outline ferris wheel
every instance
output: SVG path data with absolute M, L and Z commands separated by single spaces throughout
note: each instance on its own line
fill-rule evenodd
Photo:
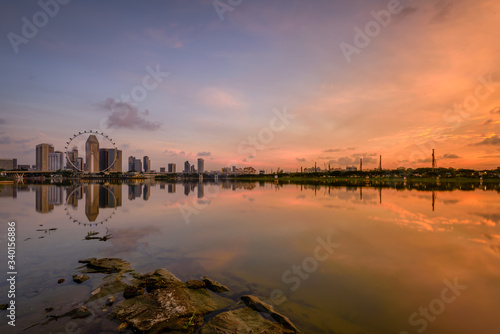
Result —
M 102 132 L 88 130 L 75 134 L 66 142 L 65 151 L 66 160 L 69 167 L 74 170 L 82 172 L 98 173 L 108 171 L 113 168 L 117 160 L 118 150 L 112 139 Z M 100 163 L 100 158 L 107 160 Z M 79 155 L 83 153 L 83 157 Z
M 96 226 L 101 225 L 113 218 L 120 204 L 115 193 L 109 186 L 99 185 L 91 185 L 87 184 L 85 185 L 80 185 L 74 188 L 68 196 L 64 204 L 64 208 L 67 218 L 74 223 L 85 226 Z M 100 189 L 106 190 L 106 195 L 109 201 L 110 195 L 112 199 L 105 208 L 112 208 L 113 210 L 110 214 L 104 215 L 104 219 L 96 220 L 100 213 L 95 213 L 95 217 L 91 215 L 87 215 L 88 212 L 92 212 L 95 208 L 89 208 L 88 206 L 96 202 L 91 199 L 85 202 L 86 209 L 85 211 L 86 215 L 85 219 L 81 214 L 79 216 L 77 208 L 79 200 L 83 200 L 83 196 L 92 196 L 92 191 L 85 191 L 92 186 L 97 186 L 100 191 L 94 192 L 94 196 L 96 195 L 101 196 Z

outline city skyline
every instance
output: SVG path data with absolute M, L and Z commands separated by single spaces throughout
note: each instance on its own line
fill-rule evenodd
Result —
M 0 28 L 4 35 L 0 52 L 4 65 L 4 74 L 0 79 L 0 158 L 17 158 L 20 164 L 34 164 L 35 146 L 39 143 L 49 143 L 62 148 L 67 137 L 83 128 L 102 131 L 112 136 L 123 150 L 124 156 L 149 156 L 156 170 L 168 164 L 203 158 L 211 170 L 236 165 L 271 170 L 279 167 L 291 171 L 307 166 L 330 164 L 333 168 L 359 164 L 361 158 L 366 169 L 377 168 L 379 154 L 383 155 L 386 168 L 429 166 L 429 151 L 436 149 L 439 167 L 494 169 L 500 164 L 500 71 L 499 32 L 496 26 L 500 4 L 491 0 L 471 2 L 429 1 L 374 2 L 366 0 L 350 3 L 337 1 L 325 2 L 277 1 L 262 3 L 246 1 L 220 17 L 211 0 L 194 2 L 173 1 L 145 6 L 139 3 L 113 4 L 94 1 L 59 5 L 59 12 L 24 43 L 14 45 L 8 34 L 23 35 L 23 17 L 32 20 L 34 14 L 44 10 L 35 1 L 4 4 Z M 86 29 L 91 17 L 103 17 Z M 144 12 L 146 20 L 135 16 L 136 12 Z M 388 3 L 400 4 L 389 9 Z

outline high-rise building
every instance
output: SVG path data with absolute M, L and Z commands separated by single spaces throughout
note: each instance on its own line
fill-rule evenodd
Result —
M 78 157 L 78 151 L 77 147 L 74 147 L 71 152 L 67 152 L 67 159 L 66 163 L 67 169 L 70 169 L 75 170 L 79 168 L 76 166 Z
M 41 171 L 49 171 L 49 153 L 53 153 L 54 149 L 53 145 L 43 143 L 36 146 L 36 170 Z
M 204 174 L 204 160 L 203 158 L 199 158 L 197 162 L 198 162 L 198 173 L 202 174 L 203 172 Z
M 87 140 L 86 143 L 86 171 L 90 173 L 96 173 L 100 171 L 99 160 L 99 142 L 95 135 L 90 135 Z
M 128 171 L 142 172 L 142 163 L 140 159 L 136 159 L 134 156 L 130 156 L 128 159 Z
M 122 152 L 121 150 L 106 148 L 102 148 L 104 149 L 99 149 L 99 168 L 101 171 L 118 172 L 122 172 Z
M 148 156 L 144 156 L 143 159 L 143 166 L 144 172 L 150 172 L 151 170 L 151 162 Z
M 84 170 L 84 164 L 83 157 L 78 157 L 77 156 L 75 165 L 77 169 L 77 170 L 82 171 Z
M 190 172 L 192 173 L 196 173 L 196 170 L 194 165 L 191 165 L 191 169 Z
M 134 156 L 129 156 L 128 161 L 128 171 L 132 171 L 134 170 L 134 166 L 135 158 Z
M 135 171 L 140 173 L 141 171 L 142 173 L 142 163 L 140 159 L 135 159 L 134 163 L 134 167 L 133 170 L 135 170 Z
M 184 172 L 186 173 L 190 173 L 191 169 L 190 163 L 187 160 L 184 164 Z
M 122 151 L 120 150 L 113 150 L 112 154 L 116 154 L 116 160 L 113 155 L 113 159 L 111 159 L 111 161 L 115 161 L 110 170 L 112 172 L 122 172 Z
M 99 151 L 99 170 L 102 171 L 109 171 L 110 163 L 113 161 L 109 159 L 110 151 L 110 149 L 106 148 L 100 148 Z
M 168 172 L 171 173 L 176 173 L 176 164 L 174 163 L 169 163 L 168 166 Z
M 17 169 L 17 159 L 0 159 L 0 169 L 8 170 L 12 170 Z
M 166 171 L 165 167 L 160 167 L 160 173 L 165 173 Z
M 58 151 L 51 153 L 48 154 L 49 164 L 48 170 L 50 171 L 54 171 L 61 170 L 64 168 L 64 156 L 62 152 Z

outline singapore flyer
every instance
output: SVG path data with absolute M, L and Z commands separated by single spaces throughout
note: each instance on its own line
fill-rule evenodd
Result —
M 72 135 L 66 143 L 65 150 L 65 154 L 68 167 L 76 171 L 84 173 L 92 173 L 111 172 L 122 169 L 117 169 L 117 163 L 121 163 L 121 158 L 117 157 L 120 153 L 112 139 L 102 132 L 89 130 L 81 132 Z
M 121 204 L 115 193 L 117 190 L 110 186 L 95 184 L 86 184 L 75 187 L 67 197 L 64 208 L 67 218 L 74 223 L 85 226 L 96 226 L 101 225 L 111 219 Z M 77 204 L 82 200 L 85 206 L 85 210 L 78 210 L 79 205 Z

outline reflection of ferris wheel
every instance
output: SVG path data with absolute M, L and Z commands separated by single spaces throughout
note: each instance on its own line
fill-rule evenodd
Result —
M 104 219 L 98 222 L 82 222 L 81 220 L 77 219 L 71 215 L 70 210 L 68 210 L 68 205 L 70 200 L 78 193 L 83 194 L 83 186 L 80 185 L 76 188 L 68 195 L 64 205 L 65 207 L 64 209 L 69 220 L 79 225 L 88 226 L 86 225 L 92 226 L 96 226 L 100 224 L 101 225 L 111 219 L 116 213 L 118 206 L 118 201 L 113 191 L 107 187 L 104 186 L 99 184 L 99 188 L 104 187 L 108 192 L 108 193 L 112 195 L 113 199 L 113 212 L 108 216 Z
M 109 171 L 114 165 L 117 160 L 118 151 L 114 142 L 108 136 L 101 132 L 89 130 L 90 131 L 79 132 L 70 137 L 68 142 L 66 142 L 65 150 L 66 160 L 69 166 L 74 170 L 84 172 L 96 173 Z M 100 157 L 101 156 L 106 159 L 106 163 L 99 163 Z M 78 155 L 82 153 L 83 153 L 83 157 Z M 102 152 L 103 149 L 107 151 Z

